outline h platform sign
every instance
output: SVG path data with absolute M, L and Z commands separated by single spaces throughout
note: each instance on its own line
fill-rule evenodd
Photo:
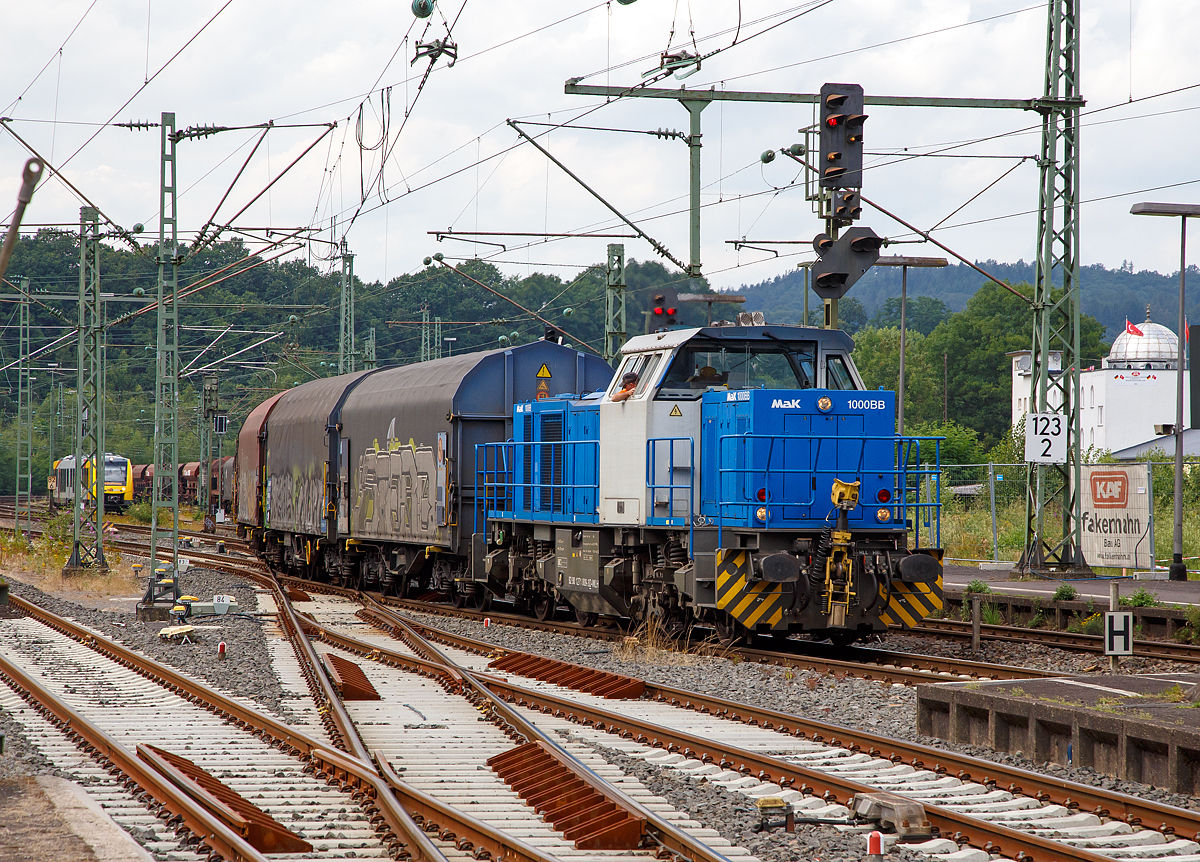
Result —
M 1133 632 L 1132 613 L 1128 611 L 1110 611 L 1105 613 L 1104 639 L 1105 655 L 1110 656 L 1129 656 L 1133 654 Z

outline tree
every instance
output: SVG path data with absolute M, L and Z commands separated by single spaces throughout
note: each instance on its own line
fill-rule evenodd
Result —
M 906 341 L 904 424 L 938 421 L 942 414 L 942 385 L 940 355 L 935 366 L 932 360 L 927 338 L 918 332 L 909 332 Z M 854 334 L 855 346 L 853 358 L 867 389 L 882 389 L 898 391 L 900 334 L 897 328 L 891 327 L 880 329 L 869 326 Z
M 964 311 L 953 314 L 930 334 L 928 344 L 934 364 L 944 356 L 949 379 L 947 396 L 950 417 L 961 424 L 976 430 L 987 446 L 994 445 L 1008 430 L 1011 420 L 1011 359 L 1005 354 L 1030 348 L 1033 314 L 1028 302 L 990 281 L 984 285 L 970 298 Z M 1085 356 L 1105 356 L 1108 347 L 1101 342 L 1103 326 L 1091 316 L 1081 315 L 1081 354 Z M 1014 288 L 1030 297 L 1034 290 L 1026 284 Z
M 950 309 L 942 300 L 926 296 L 908 298 L 905 309 L 905 327 L 910 332 L 918 332 L 924 335 L 930 334 L 950 313 Z M 869 321 L 869 325 L 879 328 L 900 326 L 900 299 L 896 297 L 888 298 Z

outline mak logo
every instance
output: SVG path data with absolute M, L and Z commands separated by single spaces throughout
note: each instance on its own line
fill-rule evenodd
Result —
M 798 409 L 801 407 L 801 403 L 799 399 L 790 400 L 774 399 L 772 402 L 772 408 L 794 409 Z
M 1110 471 L 1108 472 L 1093 472 L 1090 478 L 1093 504 L 1096 508 L 1121 508 L 1126 506 L 1128 500 L 1129 480 L 1127 473 L 1123 471 Z

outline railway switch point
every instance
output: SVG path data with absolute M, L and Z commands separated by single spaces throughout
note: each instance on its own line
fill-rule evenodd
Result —
M 850 806 L 853 813 L 859 820 L 873 821 L 885 828 L 896 833 L 900 841 L 911 843 L 926 841 L 933 837 L 931 825 L 925 814 L 924 807 L 919 803 L 899 795 L 885 792 L 877 793 L 861 793 L 854 796 Z

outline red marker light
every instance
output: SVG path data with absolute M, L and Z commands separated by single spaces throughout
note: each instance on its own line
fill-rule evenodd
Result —
M 877 493 L 877 501 L 881 503 L 886 503 L 890 501 L 892 496 L 891 491 L 885 488 L 881 488 Z
M 674 308 L 668 308 L 666 311 L 667 314 L 672 316 L 676 314 L 676 309 Z
M 766 502 L 767 498 L 767 492 L 765 488 L 760 488 L 757 493 L 757 498 L 759 502 Z
M 660 307 L 656 307 L 653 313 L 656 315 L 661 315 L 664 313 L 662 308 Z

